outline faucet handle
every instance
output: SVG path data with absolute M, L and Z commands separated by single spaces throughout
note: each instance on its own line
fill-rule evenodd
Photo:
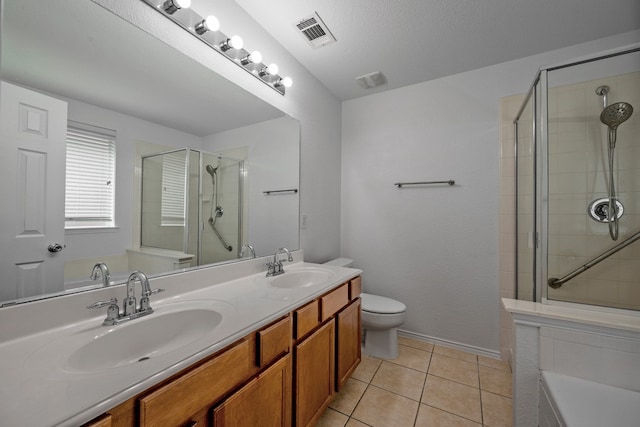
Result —
M 114 325 L 117 321 L 120 316 L 119 309 L 116 298 L 112 298 L 108 301 L 100 301 L 87 306 L 88 309 L 94 309 L 103 307 L 108 306 L 107 312 L 107 316 L 103 322 L 103 325 Z
M 112 298 L 108 301 L 99 301 L 87 306 L 87 309 L 94 309 L 101 308 L 107 306 L 117 305 L 117 300 L 116 298 Z

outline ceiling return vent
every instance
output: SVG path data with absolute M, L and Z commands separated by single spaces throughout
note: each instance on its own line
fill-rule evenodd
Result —
M 296 23 L 296 27 L 301 34 L 313 48 L 319 48 L 335 42 L 336 39 L 318 14 L 315 12 L 310 16 L 305 18 Z
M 361 87 L 365 89 L 369 89 L 386 84 L 387 80 L 383 73 L 379 71 L 375 72 L 356 77 L 356 80 Z

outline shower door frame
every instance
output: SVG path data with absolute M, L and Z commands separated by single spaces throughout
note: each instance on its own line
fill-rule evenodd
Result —
M 533 233 L 535 244 L 533 264 L 534 277 L 533 290 L 534 302 L 572 306 L 584 306 L 585 304 L 548 299 L 548 264 L 549 186 L 548 165 L 549 161 L 548 108 L 548 72 L 633 53 L 640 52 L 640 45 L 634 44 L 612 52 L 595 56 L 580 60 L 540 69 L 536 74 L 528 92 L 514 120 L 515 178 L 515 237 L 516 241 L 515 278 L 515 294 L 517 300 L 519 291 L 518 276 L 519 249 L 518 234 L 518 132 L 518 122 L 529 101 L 533 96 L 533 131 L 534 173 L 533 186 L 535 195 L 533 205 L 535 219 Z M 588 305 L 598 310 L 627 310 L 602 306 L 596 306 Z

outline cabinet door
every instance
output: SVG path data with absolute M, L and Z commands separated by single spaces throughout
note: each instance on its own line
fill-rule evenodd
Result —
M 291 355 L 286 355 L 277 362 L 239 390 L 213 411 L 214 427 L 237 427 L 250 426 L 273 427 L 291 427 Z
M 331 320 L 295 347 L 295 407 L 296 427 L 312 426 L 322 414 L 323 410 L 327 407 L 334 393 L 335 364 L 335 321 Z
M 253 365 L 254 358 L 248 341 L 243 341 L 203 364 L 139 399 L 139 427 L 155 427 L 195 425 L 202 420 L 201 412 L 209 408 L 218 400 L 249 377 L 249 366 Z
M 361 360 L 361 301 L 359 297 L 337 315 L 337 336 L 336 389 L 339 390 L 356 368 Z

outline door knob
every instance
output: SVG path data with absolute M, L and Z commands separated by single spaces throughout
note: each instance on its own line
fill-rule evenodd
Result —
M 48 251 L 52 253 L 56 253 L 61 251 L 63 250 L 63 246 L 58 243 L 53 243 L 48 246 Z

